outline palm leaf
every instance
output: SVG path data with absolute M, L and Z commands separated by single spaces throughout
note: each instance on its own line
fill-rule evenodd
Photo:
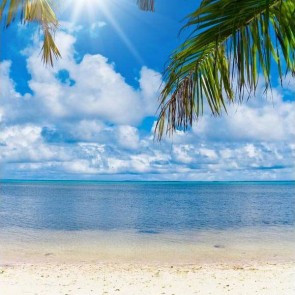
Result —
M 164 76 L 166 83 L 161 93 L 160 102 L 160 112 L 156 127 L 156 134 L 160 140 L 164 133 L 173 133 L 176 129 L 187 130 L 203 113 L 203 101 L 206 100 L 213 115 L 221 115 L 225 111 L 227 102 L 241 101 L 255 92 L 258 81 L 259 71 L 263 76 L 266 90 L 271 87 L 270 79 L 271 67 L 276 65 L 281 81 L 283 74 L 282 66 L 285 65 L 285 73 L 290 72 L 295 73 L 295 0 L 204 0 L 199 8 L 188 17 L 187 23 L 183 29 L 189 28 L 190 34 L 186 41 L 173 53 Z
M 19 16 L 23 23 L 38 23 L 42 29 L 44 37 L 42 49 L 42 58 L 44 63 L 53 65 L 53 57 L 57 58 L 61 57 L 60 53 L 54 41 L 53 35 L 55 31 L 58 26 L 58 22 L 55 14 L 53 9 L 53 5 L 50 0 L 3 0 L 0 6 L 0 21 L 3 22 L 6 28 Z M 5 11 L 7 17 L 3 17 Z

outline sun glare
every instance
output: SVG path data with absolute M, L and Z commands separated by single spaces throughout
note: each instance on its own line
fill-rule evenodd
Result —
M 112 0 L 67 0 L 65 3 L 66 9 L 69 9 L 71 12 L 71 22 L 76 23 L 87 21 L 91 24 L 96 22 L 100 20 L 98 15 L 102 16 L 114 30 L 118 35 L 122 41 L 132 54 L 139 63 L 143 64 L 143 59 L 137 51 L 129 38 L 122 29 L 116 18 L 114 16 L 115 10 L 112 8 L 116 7 L 118 10 L 118 2 L 113 2 Z M 117 3 L 114 7 L 113 3 Z
M 81 17 L 85 18 L 85 17 L 89 19 L 91 21 L 93 18 L 98 9 L 101 9 L 106 5 L 107 1 L 101 0 L 76 0 L 72 1 L 68 1 L 69 6 L 71 6 L 72 12 L 72 21 L 75 22 Z

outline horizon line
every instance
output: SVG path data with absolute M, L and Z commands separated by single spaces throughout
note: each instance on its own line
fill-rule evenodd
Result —
M 1 179 L 0 177 L 0 183 L 3 182 L 79 182 L 108 182 L 112 183 L 117 182 L 169 182 L 173 183 L 180 182 L 192 182 L 190 183 L 199 182 L 207 183 L 218 182 L 295 182 L 295 179 L 287 180 L 98 180 L 76 179 L 8 179 Z

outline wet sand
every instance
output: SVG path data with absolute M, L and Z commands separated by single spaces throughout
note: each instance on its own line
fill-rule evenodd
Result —
M 235 295 L 286 295 L 295 294 L 295 267 L 294 236 L 290 236 L 290 232 L 280 238 L 264 240 L 256 234 L 257 240 L 250 232 L 230 233 L 213 233 L 209 236 L 205 233 L 198 233 L 198 238 L 191 238 L 187 240 L 180 236 L 166 235 L 147 235 L 127 233 L 86 232 L 82 233 L 76 232 L 66 234 L 62 232 L 18 232 L 8 235 L 3 230 L 0 234 L 0 295 L 15 295 L 32 294 L 45 295 L 129 294 L 151 295 L 156 294 L 184 295 L 203 294 L 222 295 L 226 294 Z

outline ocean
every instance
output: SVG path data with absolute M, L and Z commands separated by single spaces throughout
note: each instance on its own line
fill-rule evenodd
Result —
M 156 247 L 173 245 L 174 249 L 180 245 L 189 245 L 191 252 L 193 246 L 218 249 L 227 249 L 236 245 L 265 245 L 260 250 L 273 243 L 285 249 L 288 256 L 295 243 L 294 229 L 295 219 L 295 182 L 94 182 L 72 181 L 1 181 L 0 186 L 0 255 L 12 248 L 16 251 L 32 248 L 34 244 L 51 245 L 58 245 L 64 249 L 70 244 L 76 248 L 83 245 L 93 250 L 114 245 L 128 246 L 152 244 Z

